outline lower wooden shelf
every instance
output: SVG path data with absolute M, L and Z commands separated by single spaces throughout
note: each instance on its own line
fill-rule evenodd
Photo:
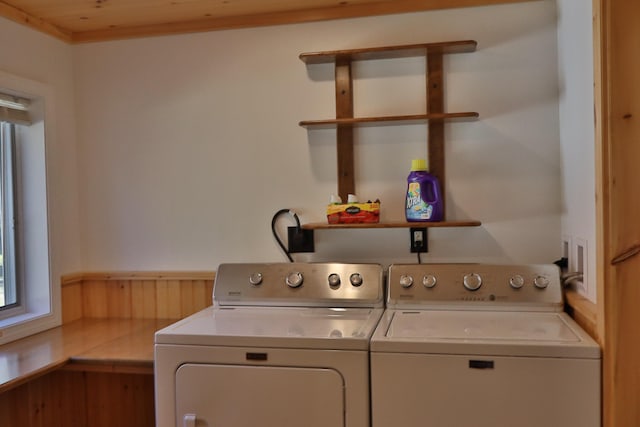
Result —
M 481 221 L 471 220 L 466 220 L 462 221 L 450 221 L 428 222 L 414 222 L 398 221 L 374 223 L 352 224 L 339 224 L 317 223 L 311 223 L 303 224 L 301 228 L 314 230 L 319 229 L 361 229 L 384 228 L 428 228 L 451 227 L 476 227 L 481 225 Z

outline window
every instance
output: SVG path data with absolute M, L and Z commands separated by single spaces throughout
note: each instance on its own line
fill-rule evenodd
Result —
M 16 222 L 14 205 L 15 193 L 15 161 L 15 124 L 0 121 L 0 313 L 19 305 L 19 281 L 16 271 L 16 264 L 15 226 Z
M 52 91 L 49 86 L 5 73 L 0 70 L 0 344 L 8 342 L 56 326 L 60 323 L 60 291 L 51 278 L 47 192 L 47 167 L 45 146 L 54 142 L 50 126 L 53 122 Z

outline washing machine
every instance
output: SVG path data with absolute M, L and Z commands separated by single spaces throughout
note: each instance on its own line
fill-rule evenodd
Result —
M 261 426 L 288 427 L 370 427 L 369 341 L 384 309 L 384 283 L 382 266 L 372 264 L 301 263 L 245 264 L 222 264 L 217 271 L 212 306 L 159 331 L 155 334 L 155 369 L 156 427 L 193 427 L 216 426 L 250 427 Z
M 372 427 L 507 427 L 599 427 L 601 423 L 601 352 L 599 346 L 564 311 L 559 269 L 554 265 L 419 264 L 390 266 L 388 275 L 387 308 L 371 341 Z

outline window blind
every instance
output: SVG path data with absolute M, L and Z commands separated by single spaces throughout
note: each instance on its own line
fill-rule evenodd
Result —
M 28 99 L 2 93 L 0 93 L 0 121 L 2 121 L 22 125 L 30 125 L 31 123 L 28 110 L 30 103 Z

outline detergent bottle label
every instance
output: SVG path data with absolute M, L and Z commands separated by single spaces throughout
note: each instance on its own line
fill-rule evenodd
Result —
M 406 201 L 406 216 L 408 220 L 428 220 L 432 219 L 433 213 L 433 205 L 425 202 L 422 197 L 421 186 L 419 182 L 409 182 L 408 187 Z

